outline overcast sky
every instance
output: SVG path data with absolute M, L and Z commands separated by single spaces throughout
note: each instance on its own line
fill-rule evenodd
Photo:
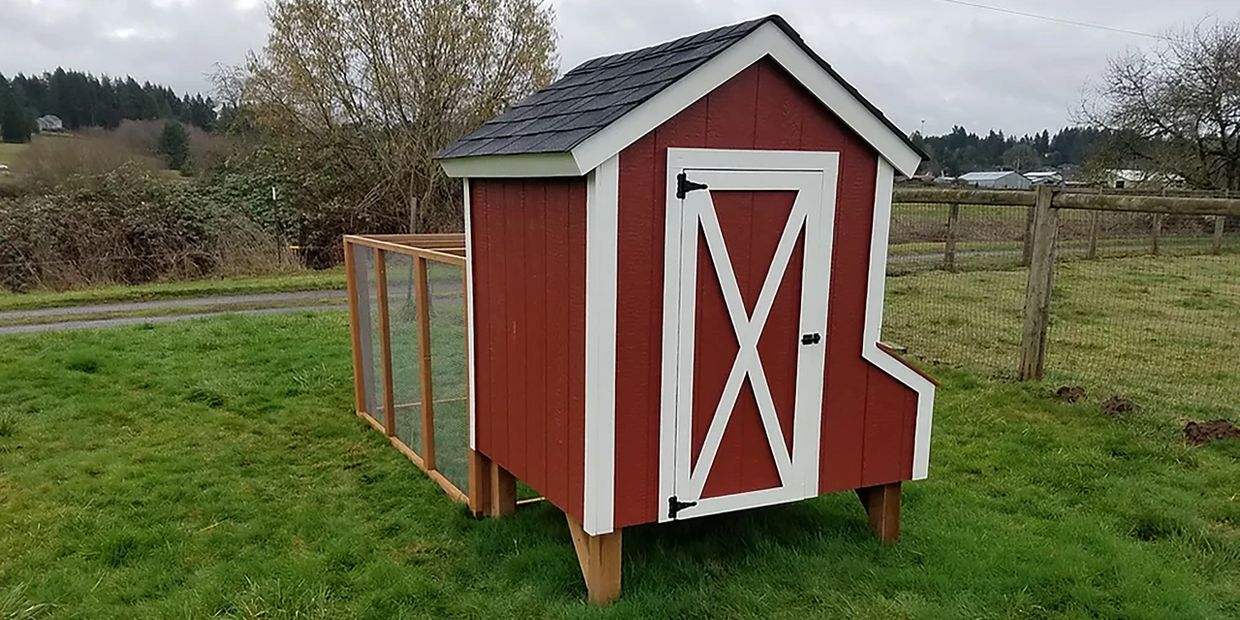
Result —
M 924 120 L 926 133 L 942 133 L 958 123 L 980 132 L 993 127 L 1015 134 L 1056 128 L 1068 123 L 1086 82 L 1103 71 L 1107 57 L 1155 43 L 1152 39 L 1130 34 L 1055 23 L 934 0 L 551 0 L 557 11 L 562 71 L 592 57 L 644 46 L 713 27 L 771 13 L 781 13 L 825 59 L 907 131 L 917 130 Z M 164 83 L 180 91 L 209 91 L 208 75 L 217 63 L 233 64 L 264 43 L 267 24 L 262 0 L 0 0 L 0 73 L 39 72 L 61 66 Z M 1153 34 L 1210 17 L 1240 20 L 1240 2 L 1230 0 L 968 0 L 981 4 Z

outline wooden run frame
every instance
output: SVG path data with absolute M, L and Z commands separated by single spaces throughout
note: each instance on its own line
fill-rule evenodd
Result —
M 494 485 L 483 487 L 474 484 L 472 472 L 478 467 L 478 455 L 470 451 L 468 464 L 471 472 L 468 494 L 437 470 L 436 461 L 430 319 L 428 311 L 430 295 L 427 272 L 429 262 L 460 266 L 464 306 L 462 316 L 468 316 L 468 284 L 466 280 L 465 238 L 463 234 L 377 234 L 372 235 L 345 235 L 343 241 L 353 357 L 356 414 L 385 435 L 393 446 L 426 473 L 454 500 L 474 507 L 494 503 L 479 495 Z M 385 258 L 388 252 L 412 257 L 416 314 L 421 403 L 399 404 L 395 402 Z M 381 382 L 383 421 L 379 420 L 369 408 L 365 372 L 367 347 L 363 346 L 361 296 L 368 294 L 358 282 L 360 267 L 354 257 L 356 246 L 373 249 L 374 275 L 377 307 L 381 371 L 376 375 Z M 396 435 L 395 410 L 421 404 L 422 446 L 408 446 Z M 468 356 L 469 346 L 467 329 L 464 353 Z M 470 396 L 466 391 L 466 411 Z

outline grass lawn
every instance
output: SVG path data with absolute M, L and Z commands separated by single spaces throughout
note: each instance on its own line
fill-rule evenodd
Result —
M 524 508 L 511 520 L 475 522 L 353 413 L 347 319 L 343 313 L 227 317 L 158 326 L 0 337 L 0 612 L 0 618 L 215 617 L 255 618 L 530 617 L 1170 618 L 1240 618 L 1240 441 L 1195 448 L 1182 444 L 1167 412 L 1151 406 L 1119 420 L 1099 415 L 1096 401 L 1067 406 L 1048 397 L 1049 386 L 1011 384 L 941 367 L 931 479 L 906 486 L 903 540 L 889 547 L 871 539 L 857 499 L 844 493 L 792 505 L 625 531 L 625 597 L 607 610 L 588 607 L 563 517 L 547 504 Z
M 319 271 L 299 271 L 287 274 L 234 278 L 222 278 L 161 282 L 132 286 L 111 286 L 61 292 L 41 291 L 20 294 L 0 291 L 0 311 L 110 303 L 115 302 L 134 302 L 181 298 L 258 293 L 341 289 L 345 288 L 345 273 L 343 267 Z
M 29 144 L 25 143 L 10 143 L 0 142 L 0 164 L 4 164 L 13 167 L 20 158 L 23 152 L 29 148 Z

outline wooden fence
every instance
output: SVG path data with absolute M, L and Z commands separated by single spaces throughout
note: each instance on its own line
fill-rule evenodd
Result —
M 1151 252 L 1156 255 L 1161 251 L 1163 215 L 1214 216 L 1212 252 L 1218 255 L 1222 253 L 1225 224 L 1228 217 L 1240 217 L 1240 199 L 1201 195 L 1143 194 L 1127 192 L 1076 191 L 1050 186 L 1040 186 L 1031 191 L 917 187 L 897 186 L 893 202 L 948 205 L 947 237 L 944 247 L 944 268 L 955 270 L 959 205 L 974 205 L 1023 208 L 1027 211 L 1022 263 L 1030 268 L 1025 297 L 1018 371 L 1021 380 L 1040 380 L 1044 375 L 1059 226 L 1059 211 L 1064 210 L 1082 210 L 1091 212 L 1087 258 L 1096 258 L 1098 245 L 1098 214 L 1107 212 L 1154 213 L 1150 233 Z

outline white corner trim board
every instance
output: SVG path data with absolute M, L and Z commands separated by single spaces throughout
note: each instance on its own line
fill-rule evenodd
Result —
M 585 408 L 583 530 L 592 535 L 611 533 L 614 527 L 616 338 L 619 156 L 614 154 L 587 175 L 586 236 L 586 321 Z
M 748 35 L 566 153 L 505 155 L 446 159 L 440 161 L 448 176 L 499 177 L 577 176 L 586 174 L 765 56 L 771 57 L 847 125 L 871 145 L 891 166 L 908 176 L 914 175 L 922 158 L 900 135 L 885 123 L 843 84 L 823 68 L 781 29 L 773 23 L 766 23 Z
M 880 158 L 878 162 L 868 279 L 862 357 L 918 393 L 912 474 L 912 479 L 919 480 L 928 477 L 929 458 L 935 384 L 901 361 L 880 348 L 885 290 L 886 270 L 894 175 L 894 170 L 888 162 Z
M 468 301 L 466 318 L 467 338 L 469 349 L 467 353 L 467 374 L 468 394 L 469 444 L 470 450 L 476 450 L 476 393 L 475 371 L 477 355 L 474 308 L 475 298 L 473 272 L 473 253 L 471 215 L 470 181 L 467 177 L 463 181 L 463 209 L 465 240 L 466 297 Z

